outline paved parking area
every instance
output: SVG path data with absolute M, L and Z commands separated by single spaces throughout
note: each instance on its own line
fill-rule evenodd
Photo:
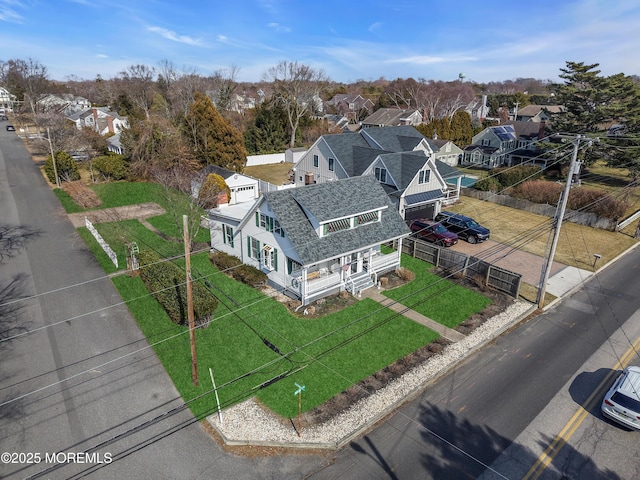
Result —
M 522 281 L 537 287 L 541 281 L 542 268 L 545 261 L 542 257 L 490 240 L 476 244 L 471 244 L 461 239 L 457 244 L 450 248 L 455 251 L 461 252 L 488 262 L 505 269 L 522 275 Z M 558 262 L 553 262 L 549 276 L 554 276 L 569 267 Z

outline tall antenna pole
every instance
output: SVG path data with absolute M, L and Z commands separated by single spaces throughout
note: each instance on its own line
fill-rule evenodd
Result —
M 190 260 L 190 242 L 188 232 L 188 216 L 183 214 L 184 245 L 186 268 L 186 282 L 187 298 L 188 322 L 189 328 L 192 363 L 192 376 L 194 386 L 198 386 L 198 377 L 196 355 L 196 349 L 194 325 L 194 314 L 192 290 L 191 265 Z
M 574 147 L 567 176 L 567 181 L 562 196 L 560 208 L 555 215 L 553 228 L 555 229 L 549 256 L 543 270 L 543 278 L 540 284 L 538 294 L 538 308 L 544 307 L 544 299 L 546 291 L 546 285 L 548 281 L 550 272 L 558 241 L 561 227 L 567 204 L 576 163 L 581 135 L 578 135 L 574 141 Z

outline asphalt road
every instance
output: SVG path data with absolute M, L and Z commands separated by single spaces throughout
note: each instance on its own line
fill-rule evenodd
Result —
M 225 453 L 182 406 L 183 402 L 113 286 L 79 237 L 16 134 L 6 131 L 0 121 L 0 223 L 32 228 L 40 233 L 20 253 L 0 263 L 0 295 L 10 286 L 17 290 L 0 302 L 0 452 L 12 453 L 0 462 L 0 478 L 102 478 L 106 479 L 291 478 L 309 471 L 319 459 L 313 456 L 294 457 L 242 458 Z M 18 309 L 11 315 L 8 308 Z
M 615 361 L 640 335 L 637 312 L 640 307 L 640 249 L 635 249 L 620 261 L 597 274 L 584 287 L 552 309 L 519 326 L 473 355 L 368 435 L 336 455 L 330 468 L 315 473 L 311 479 L 424 479 L 501 478 L 522 478 L 540 455 L 615 365 Z M 540 478 L 638 478 L 626 475 L 629 469 L 640 469 L 637 460 L 640 451 L 636 437 L 619 438 L 621 429 L 603 420 L 599 412 L 599 402 L 594 400 L 588 420 L 613 433 L 614 448 L 603 442 L 601 448 L 618 451 L 618 458 L 600 454 L 597 464 L 591 459 L 599 443 L 591 449 L 581 449 L 584 438 L 576 436 L 578 445 L 567 444 Z M 564 396 L 571 400 L 563 402 L 563 409 L 552 409 L 548 406 Z M 640 365 L 640 360 L 636 354 L 630 361 Z M 540 425 L 546 425 L 546 434 L 541 434 Z M 628 451 L 620 444 L 628 441 Z M 626 464 L 619 461 L 620 456 L 627 459 Z M 603 390 L 595 396 L 600 401 Z

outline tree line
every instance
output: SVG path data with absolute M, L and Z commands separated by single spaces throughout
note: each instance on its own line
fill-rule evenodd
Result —
M 42 95 L 70 93 L 88 98 L 94 106 L 107 106 L 129 119 L 130 129 L 123 133 L 122 140 L 131 174 L 141 178 L 151 178 L 156 170 L 165 170 L 177 167 L 195 170 L 211 163 L 236 171 L 242 171 L 247 154 L 274 153 L 289 147 L 308 146 L 323 134 L 336 132 L 323 117 L 322 113 L 338 113 L 335 107 L 321 108 L 324 102 L 341 93 L 359 95 L 372 101 L 376 108 L 391 107 L 420 110 L 424 124 L 419 127 L 425 135 L 455 141 L 461 148 L 469 144 L 473 135 L 487 124 L 472 124 L 463 109 L 487 94 L 490 117 L 498 117 L 518 106 L 554 104 L 564 105 L 565 111 L 553 119 L 554 130 L 575 133 L 596 133 L 612 122 L 624 123 L 626 138 L 610 139 L 591 150 L 591 155 L 604 158 L 613 165 L 629 165 L 635 169 L 639 106 L 638 77 L 621 74 L 603 77 L 595 64 L 568 62 L 560 71 L 561 83 L 529 78 L 481 84 L 462 80 L 449 82 L 410 78 L 393 80 L 357 81 L 352 84 L 343 84 L 331 81 L 322 70 L 297 62 L 284 61 L 268 69 L 258 83 L 237 82 L 238 67 L 217 70 L 210 75 L 202 75 L 193 70 L 179 69 L 168 60 L 161 61 L 158 66 L 132 65 L 111 79 L 96 78 L 92 80 L 69 78 L 64 82 L 49 80 L 46 66 L 33 59 L 23 60 L 0 61 L 0 83 L 20 100 L 21 114 L 28 114 L 37 125 L 50 127 L 53 142 L 62 149 L 88 144 L 97 154 L 106 152 L 104 140 L 90 132 L 73 132 L 69 126 L 38 109 L 37 101 Z M 359 121 L 370 112 L 364 111 L 351 121 Z

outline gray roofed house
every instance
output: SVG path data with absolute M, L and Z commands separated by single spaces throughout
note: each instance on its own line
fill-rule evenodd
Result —
M 431 147 L 433 141 L 428 140 L 413 126 L 405 125 L 401 126 L 362 129 L 356 133 L 346 133 L 331 135 L 324 135 L 317 140 L 293 167 L 294 175 L 294 184 L 298 186 L 324 183 L 346 178 L 365 175 L 372 175 L 377 179 L 388 194 L 395 207 L 407 221 L 416 218 L 433 218 L 441 209 L 442 204 L 453 203 L 459 198 L 460 184 L 447 183 L 437 171 L 437 166 L 434 160 L 438 158 Z M 404 200 L 411 195 L 411 206 Z M 429 192 L 429 195 L 414 195 Z
M 209 215 L 211 231 L 212 249 L 226 252 L 265 272 L 271 285 L 306 305 L 319 298 L 345 290 L 355 294 L 376 284 L 381 274 L 397 269 L 400 264 L 401 239 L 411 233 L 404 221 L 390 202 L 382 186 L 371 175 L 265 193 L 235 221 L 223 217 L 225 209 L 213 209 Z M 382 254 L 381 245 L 393 241 L 399 242 L 397 251 L 387 254 Z
M 381 108 L 380 108 L 364 119 L 361 123 L 363 128 L 396 126 L 407 125 L 417 125 L 422 123 L 422 116 L 417 109 L 382 108 Z
M 487 168 L 491 168 L 521 164 L 536 164 L 544 166 L 546 161 L 540 156 L 541 151 L 536 143 L 546 135 L 545 122 L 508 121 L 501 125 L 488 127 L 473 137 L 472 145 L 465 147 L 461 165 L 470 166 L 477 166 Z

